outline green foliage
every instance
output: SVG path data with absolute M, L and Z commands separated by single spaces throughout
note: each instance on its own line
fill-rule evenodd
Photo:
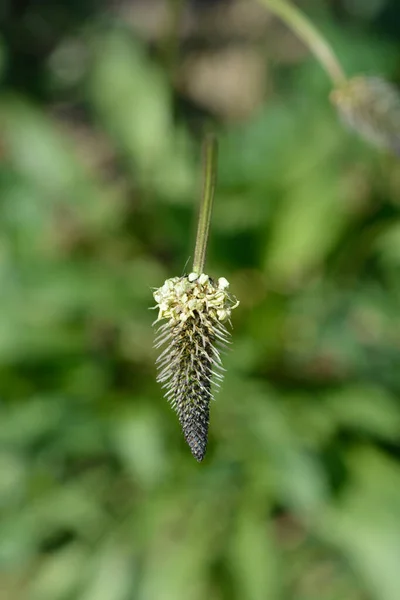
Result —
M 211 409 L 210 442 L 206 460 L 199 466 L 186 447 L 174 416 L 155 381 L 151 288 L 184 271 L 198 199 L 199 140 L 189 114 L 176 99 L 175 83 L 157 51 L 151 52 L 141 37 L 105 16 L 60 34 L 53 52 L 76 39 L 77 46 L 67 69 L 82 63 L 78 77 L 61 79 L 49 57 L 34 54 L 42 85 L 41 96 L 17 84 L 18 48 L 10 42 L 10 24 L 0 45 L 0 68 L 4 83 L 0 96 L 0 600 L 225 600 L 398 600 L 400 585 L 400 466 L 399 462 L 400 406 L 399 163 L 342 130 L 328 101 L 329 85 L 319 67 L 307 59 L 289 68 L 276 64 L 274 71 L 283 88 L 242 123 L 216 123 L 220 136 L 219 178 L 207 269 L 209 275 L 226 277 L 241 304 L 234 314 L 233 348 L 223 360 L 227 370 L 223 387 Z M 329 26 L 344 64 L 364 65 L 371 57 L 389 79 L 399 58 L 399 46 L 372 38 L 360 20 L 353 45 L 351 28 L 330 18 Z M 79 106 L 85 118 L 75 116 Z

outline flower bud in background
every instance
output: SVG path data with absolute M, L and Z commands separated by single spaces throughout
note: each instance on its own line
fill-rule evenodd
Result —
M 204 274 L 191 273 L 187 276 L 168 279 L 163 286 L 155 291 L 154 295 L 159 313 L 156 324 L 163 320 L 168 320 L 159 327 L 155 343 L 156 349 L 165 346 L 157 360 L 158 374 L 157 380 L 166 390 L 165 396 L 177 413 L 186 440 L 194 457 L 200 462 L 204 457 L 208 439 L 209 413 L 210 402 L 213 398 L 212 386 L 218 386 L 223 378 L 223 370 L 220 353 L 221 349 L 229 343 L 229 332 L 224 324 L 230 321 L 231 311 L 240 303 L 228 293 L 229 282 L 224 278 L 220 278 L 217 283 Z
M 400 93 L 392 84 L 379 77 L 358 76 L 350 79 L 332 91 L 330 97 L 337 110 L 342 121 L 349 127 L 358 132 L 360 136 L 380 147 L 385 148 L 400 156 Z

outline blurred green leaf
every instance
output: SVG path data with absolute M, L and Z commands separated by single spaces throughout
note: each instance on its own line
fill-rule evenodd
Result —
M 90 572 L 89 581 L 84 587 L 84 590 L 81 596 L 83 600 L 124 600 L 128 595 L 131 588 L 135 573 L 135 566 L 134 561 L 129 550 L 114 542 L 103 545 L 94 557 L 88 571 Z
M 148 58 L 142 48 L 121 32 L 115 32 L 98 40 L 94 40 L 93 47 L 94 57 L 88 92 L 95 108 L 129 159 L 134 161 L 132 167 L 138 169 L 138 175 L 149 185 L 168 198 L 180 199 L 193 191 L 193 174 L 188 155 L 187 141 L 182 133 L 175 130 L 171 110 L 171 93 L 164 75 Z
M 276 551 L 270 530 L 263 510 L 257 509 L 249 499 L 249 503 L 238 512 L 231 540 L 229 541 L 232 575 L 238 596 L 252 600 L 260 600 L 266 597 L 275 598 L 279 597 L 279 578 Z
M 386 393 L 383 389 L 370 387 L 349 387 L 329 394 L 327 398 L 327 407 L 330 411 L 334 421 L 340 425 L 348 428 L 355 432 L 359 431 L 391 441 L 396 442 L 400 434 L 400 414 L 398 404 L 395 398 Z
M 365 583 L 373 597 L 379 600 L 394 600 L 398 594 L 399 582 L 398 563 L 400 555 L 400 511 L 400 476 L 398 466 L 370 447 L 353 452 L 349 458 L 352 480 L 337 509 L 332 511 L 323 526 L 327 531 L 328 538 L 336 543 L 341 549 Z
M 34 581 L 30 587 L 28 595 L 30 600 L 60 600 L 68 598 L 77 591 L 78 585 L 82 577 L 87 559 L 86 551 L 77 544 L 44 560 L 38 571 Z

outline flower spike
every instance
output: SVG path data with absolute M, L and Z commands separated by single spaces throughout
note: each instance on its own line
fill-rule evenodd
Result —
M 400 93 L 393 85 L 380 77 L 366 76 L 355 76 L 337 87 L 331 93 L 331 100 L 336 108 L 341 119 L 349 128 L 357 132 L 360 136 L 378 146 L 389 150 L 400 157 Z
M 240 303 L 228 292 L 229 282 L 223 277 L 215 281 L 203 272 L 214 194 L 216 162 L 216 142 L 214 138 L 207 138 L 205 144 L 205 171 L 203 193 L 198 222 L 193 272 L 182 277 L 176 277 L 166 280 L 162 287 L 153 292 L 158 316 L 155 324 L 158 328 L 154 346 L 162 351 L 156 362 L 158 371 L 157 380 L 165 390 L 165 396 L 177 413 L 185 439 L 189 446 L 193 455 L 198 461 L 202 461 L 207 450 L 210 404 L 213 397 L 213 388 L 218 387 L 223 378 L 223 369 L 220 352 L 230 343 L 228 330 L 225 324 L 230 323 L 231 311 Z

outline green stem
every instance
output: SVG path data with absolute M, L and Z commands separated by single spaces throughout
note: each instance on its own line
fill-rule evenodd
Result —
M 193 272 L 200 274 L 203 272 L 205 260 L 209 230 L 211 218 L 215 190 L 217 166 L 217 149 L 218 151 L 217 141 L 214 135 L 210 134 L 206 136 L 203 145 L 203 170 L 203 188 L 199 212 L 197 232 L 193 266 Z
M 258 0 L 272 12 L 281 18 L 296 34 L 308 47 L 320 63 L 331 79 L 335 86 L 342 84 L 346 81 L 346 77 L 338 59 L 332 48 L 319 31 L 300 10 L 285 0 Z

